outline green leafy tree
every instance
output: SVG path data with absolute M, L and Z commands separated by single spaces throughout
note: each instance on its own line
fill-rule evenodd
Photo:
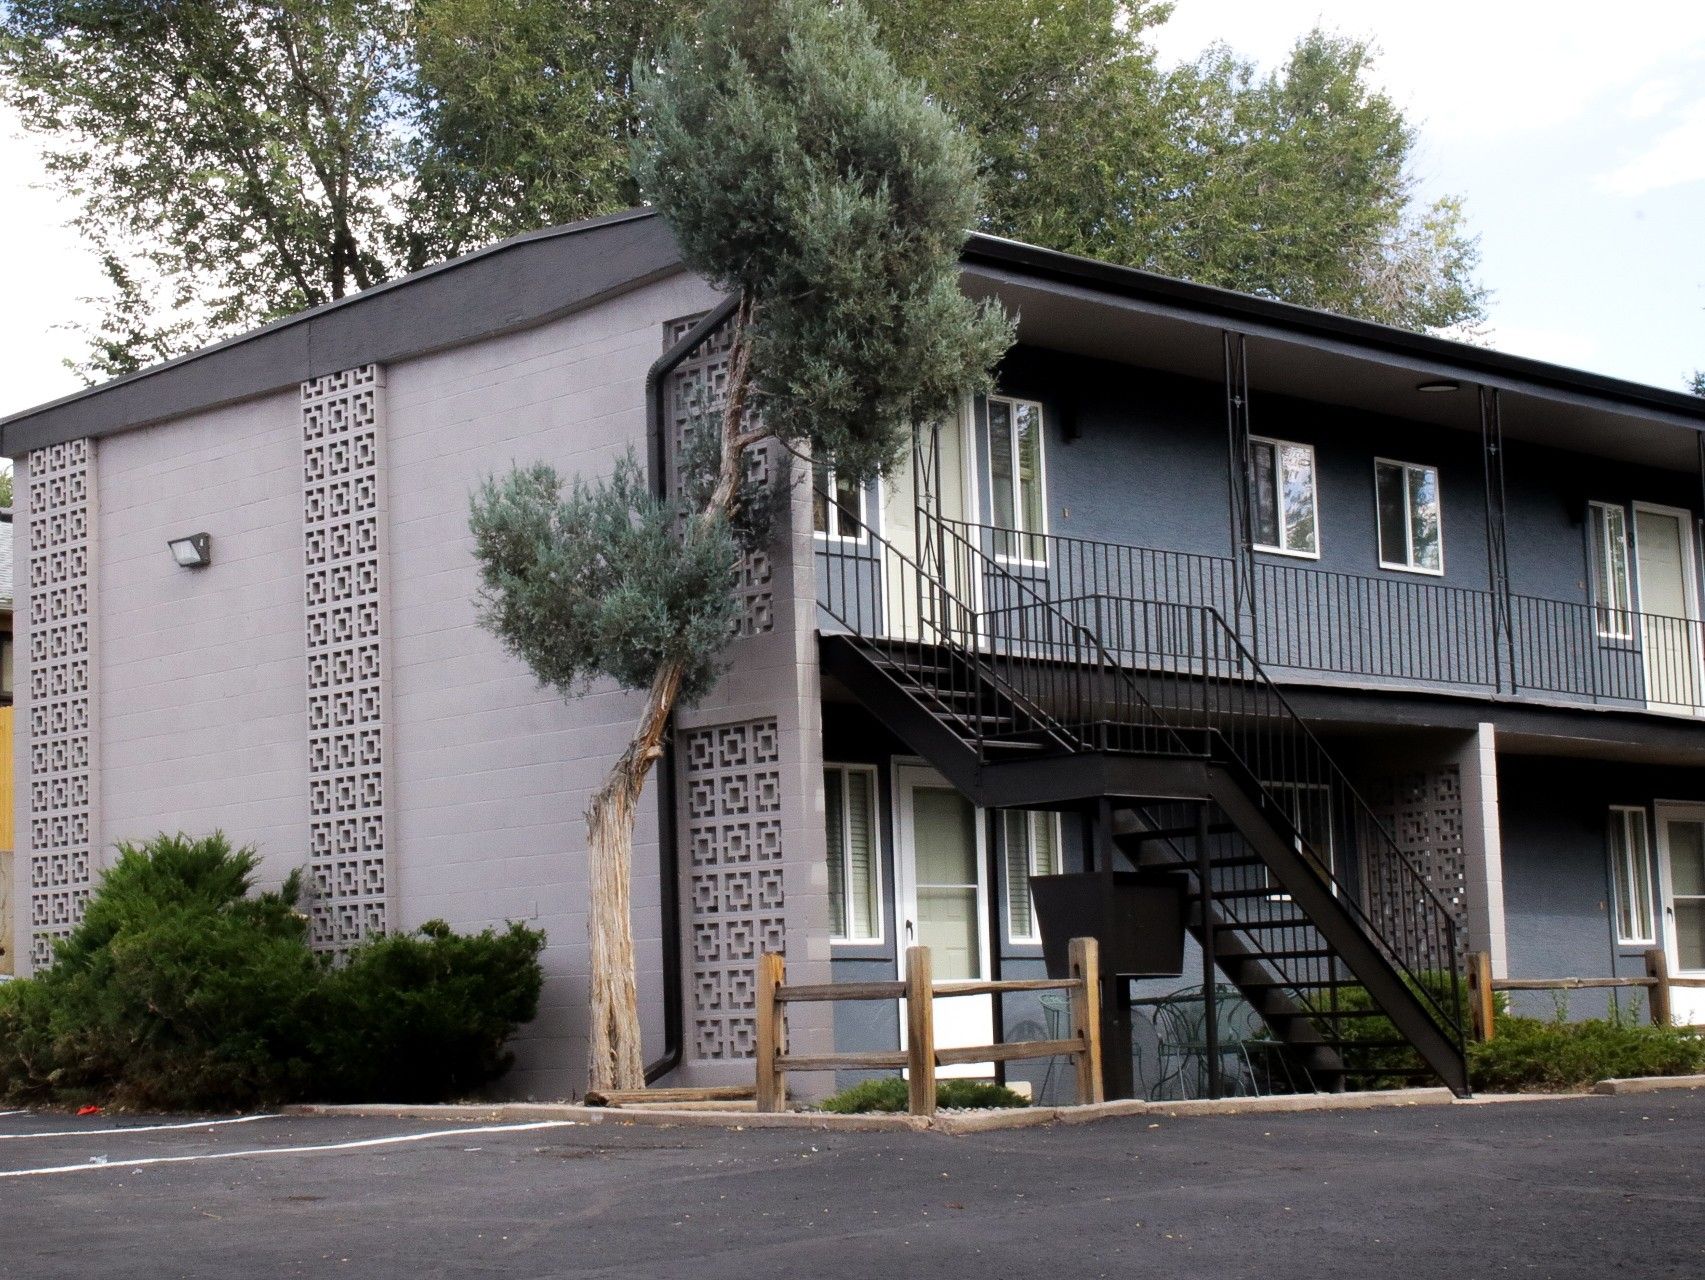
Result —
M 633 826 L 637 806 L 675 706 L 713 685 L 736 613 L 732 589 L 739 538 L 751 537 L 756 496 L 745 482 L 747 450 L 772 437 L 791 450 L 833 457 L 838 471 L 857 483 L 896 464 L 915 426 L 950 414 L 1010 344 L 1012 326 L 996 308 L 971 304 L 958 289 L 957 253 L 977 214 L 978 183 L 969 142 L 915 84 L 898 74 L 858 6 L 822 0 L 713 0 L 692 39 L 670 42 L 635 87 L 648 130 L 633 156 L 638 189 L 668 218 L 690 267 L 736 300 L 725 404 L 696 424 L 691 497 L 682 503 L 652 498 L 630 458 L 606 482 L 565 484 L 541 464 L 488 480 L 473 499 L 471 521 L 483 579 L 483 620 L 545 682 L 569 695 L 597 677 L 646 694 L 634 734 L 589 806 L 590 1082 L 594 1088 L 639 1088 L 643 1077 L 629 905 Z
M 262 6 L 219 0 L 9 0 L 0 6 L 0 95 L 45 142 L 50 172 L 80 206 L 79 228 L 105 268 L 110 290 L 89 336 L 88 374 L 117 374 L 510 234 L 628 206 L 640 196 L 626 157 L 644 117 L 633 70 L 652 65 L 671 25 L 697 26 L 704 0 L 281 0 Z M 1410 169 L 1414 131 L 1372 83 L 1369 45 L 1313 32 L 1301 40 L 1284 66 L 1265 77 L 1224 47 L 1170 72 L 1158 67 L 1147 37 L 1169 7 L 1145 0 L 868 1 L 883 47 L 978 139 L 985 182 L 984 229 L 1132 265 L 1414 328 L 1472 327 L 1485 316 L 1475 247 L 1458 200 L 1418 201 Z
M 1694 395 L 1705 396 L 1705 370 L 1694 372 L 1689 381 L 1689 389 Z

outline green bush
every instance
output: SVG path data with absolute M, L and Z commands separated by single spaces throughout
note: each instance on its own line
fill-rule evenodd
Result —
M 1562 1007 L 1554 1021 L 1508 1015 L 1507 994 L 1496 994 L 1494 1039 L 1468 1045 L 1470 1083 L 1474 1089 L 1490 1092 L 1557 1091 L 1586 1088 L 1601 1080 L 1616 1077 L 1690 1074 L 1705 1071 L 1705 1040 L 1685 1029 L 1656 1027 L 1638 1020 L 1638 1014 L 1621 1013 L 1608 1019 L 1567 1021 Z M 1395 1026 L 1384 1017 L 1344 1019 L 1342 1057 L 1352 1076 L 1352 1087 L 1367 1089 L 1398 1088 L 1413 1084 L 1424 1065 L 1414 1049 L 1377 1043 L 1401 1038 Z M 1361 986 L 1339 988 L 1339 1009 L 1372 1009 L 1374 1003 Z M 1428 974 L 1422 980 L 1448 1010 L 1450 1006 L 1450 975 Z M 1461 1006 L 1465 1017 L 1468 1008 L 1465 989 Z
M 89 902 L 82 924 L 56 949 L 56 964 L 37 977 L 0 986 L 0 1097 L 8 1101 L 104 1102 L 151 1109 L 229 1109 L 292 1100 L 390 1099 L 420 1101 L 463 1093 L 498 1076 L 509 1065 L 502 1043 L 537 1008 L 541 935 L 524 927 L 460 938 L 436 921 L 416 935 L 393 936 L 355 948 L 344 965 L 332 966 L 308 947 L 305 918 L 295 909 L 301 884 L 293 874 L 279 892 L 251 893 L 259 858 L 217 834 L 203 839 L 162 836 L 141 847 L 124 845 Z
M 908 1082 L 900 1077 L 885 1077 L 864 1080 L 823 1101 L 820 1110 L 840 1114 L 907 1111 L 909 1103 Z M 938 1080 L 935 1105 L 942 1109 L 974 1109 L 1015 1108 L 1029 1106 L 1028 1100 L 1012 1090 L 989 1082 L 960 1079 Z
M 1621 1018 L 1568 1021 L 1505 1016 L 1496 1019 L 1494 1039 L 1469 1046 L 1470 1074 L 1475 1088 L 1493 1092 L 1554 1091 L 1587 1088 L 1601 1080 L 1625 1077 L 1678 1075 L 1705 1072 L 1705 1039 L 1685 1028 L 1655 1026 Z

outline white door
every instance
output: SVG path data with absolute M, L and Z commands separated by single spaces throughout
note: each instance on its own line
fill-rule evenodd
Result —
M 1665 946 L 1672 975 L 1705 978 L 1705 806 L 1658 806 L 1657 813 L 1660 882 L 1664 905 Z M 1674 1020 L 1681 1025 L 1705 1024 L 1705 988 L 1672 987 L 1671 995 Z
M 884 595 L 887 633 L 895 638 L 935 640 L 944 618 L 941 599 L 917 576 L 920 569 L 928 578 L 941 574 L 949 585 L 949 593 L 966 607 L 974 609 L 979 575 L 969 572 L 968 557 L 955 545 L 938 549 L 921 547 L 918 528 L 919 482 L 939 487 L 939 514 L 949 521 L 974 521 L 976 510 L 972 495 L 973 455 L 965 412 L 935 430 L 920 429 L 918 449 L 881 486 L 884 534 L 897 555 L 884 557 Z M 955 629 L 962 629 L 967 619 L 956 615 L 945 620 Z
M 931 769 L 912 766 L 895 767 L 897 876 L 899 895 L 899 958 L 903 975 L 906 949 L 914 944 L 930 947 L 933 979 L 937 983 L 986 979 L 989 960 L 983 814 Z M 993 1043 L 992 1001 L 987 995 L 938 998 L 933 1006 L 937 1047 L 961 1047 Z M 992 1076 L 992 1063 L 941 1068 L 940 1076 Z M 904 1043 L 906 1019 L 902 1001 L 900 1024 Z
M 1692 712 L 1700 703 L 1700 683 L 1697 600 L 1693 585 L 1692 517 L 1684 511 L 1634 504 L 1636 560 L 1640 599 L 1643 658 L 1648 706 L 1658 709 Z

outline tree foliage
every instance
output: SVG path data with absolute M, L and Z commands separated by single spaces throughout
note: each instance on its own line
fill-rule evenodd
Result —
M 276 891 L 253 892 L 259 857 L 217 833 L 201 838 L 162 835 L 142 845 L 124 844 L 92 895 L 80 925 L 58 948 L 54 965 L 35 977 L 0 985 L 0 1101 L 66 1103 L 95 1100 L 154 1109 L 227 1109 L 284 1101 L 440 1101 L 460 1096 L 500 1076 L 511 1062 L 504 1045 L 517 1026 L 534 1017 L 542 981 L 537 959 L 544 935 L 521 926 L 458 937 L 442 922 L 361 945 L 335 968 L 309 949 L 298 874 Z
M 672 26 L 697 30 L 706 0 L 280 0 L 261 6 L 225 0 L 10 0 L 0 7 L 0 93 L 45 141 L 51 173 L 81 204 L 80 228 L 105 267 L 110 291 L 90 338 L 89 373 L 118 373 L 516 232 L 627 206 L 639 195 L 626 160 L 645 118 L 633 74 L 654 64 Z M 1180 68 L 1160 68 L 1146 37 L 1168 9 L 1149 0 L 868 1 L 882 47 L 976 138 L 986 188 L 982 227 L 1038 243 L 1414 328 L 1469 327 L 1484 316 L 1475 249 L 1458 200 L 1419 201 L 1410 170 L 1415 134 L 1391 100 L 1374 88 L 1370 45 L 1314 31 L 1302 37 L 1284 65 L 1265 75 L 1223 46 Z
M 646 693 L 633 734 L 588 808 L 589 1080 L 594 1088 L 635 1088 L 643 1082 L 630 910 L 631 856 L 637 804 L 675 706 L 708 690 L 733 627 L 736 551 L 759 540 L 765 496 L 749 483 L 749 450 L 767 439 L 834 460 L 839 473 L 856 480 L 876 475 L 898 460 L 913 429 L 951 411 L 979 386 L 1011 342 L 1011 324 L 995 305 L 970 303 L 958 286 L 959 250 L 978 213 L 979 184 L 972 149 L 944 113 L 896 69 L 858 5 L 827 0 L 712 0 L 690 40 L 677 37 L 637 79 L 634 96 L 648 127 L 633 153 L 635 182 L 671 225 L 689 265 L 732 297 L 726 383 L 720 407 L 701 406 L 681 458 L 682 502 L 651 497 L 631 456 L 600 482 L 574 481 L 568 495 L 550 467 L 525 467 L 486 482 L 473 497 L 471 523 L 483 579 L 482 619 L 542 682 L 568 693 L 597 675 Z
M 979 215 L 974 155 L 967 141 L 916 84 L 901 79 L 859 10 L 783 0 L 740 0 L 711 6 L 693 40 L 676 40 L 638 87 L 650 128 L 636 149 L 635 172 L 644 196 L 667 216 L 689 265 L 719 286 L 751 300 L 754 314 L 742 337 L 750 352 L 752 408 L 769 434 L 834 459 L 838 473 L 856 482 L 882 472 L 898 458 L 914 426 L 950 414 L 1011 342 L 1010 324 L 994 305 L 972 305 L 958 289 L 958 249 Z
M 542 462 L 485 480 L 472 501 L 470 522 L 482 575 L 481 620 L 544 683 L 569 696 L 600 674 L 631 690 L 647 688 L 659 668 L 674 662 L 682 669 L 681 696 L 691 702 L 706 693 L 720 672 L 720 659 L 738 612 L 730 585 L 736 565 L 736 546 L 728 516 L 692 523 L 683 503 L 654 498 L 631 452 L 607 481 L 591 483 L 576 477 L 566 490 L 555 469 Z

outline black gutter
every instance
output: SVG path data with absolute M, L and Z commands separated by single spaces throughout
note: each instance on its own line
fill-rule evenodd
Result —
M 681 961 L 679 859 L 676 781 L 676 748 L 671 715 L 663 751 L 655 767 L 658 798 L 660 943 L 664 989 L 665 1042 L 663 1055 L 645 1067 L 644 1076 L 648 1086 L 680 1066 L 684 1048 L 683 971 Z M 735 312 L 739 299 L 730 297 L 703 317 L 648 369 L 645 384 L 648 430 L 648 466 L 654 496 L 668 497 L 667 442 L 663 381 Z
M 977 232 L 968 239 L 961 256 L 962 264 L 1014 269 L 1039 279 L 1179 307 L 1205 317 L 1278 327 L 1299 338 L 1317 338 L 1352 344 L 1370 355 L 1384 353 L 1446 364 L 1468 373 L 1489 374 L 1534 387 L 1610 400 L 1628 408 L 1644 407 L 1687 417 L 1697 429 L 1705 430 L 1705 399 L 1680 390 L 1673 391 L 1482 348 L 1465 343 L 1212 286 L 1205 285 Z

